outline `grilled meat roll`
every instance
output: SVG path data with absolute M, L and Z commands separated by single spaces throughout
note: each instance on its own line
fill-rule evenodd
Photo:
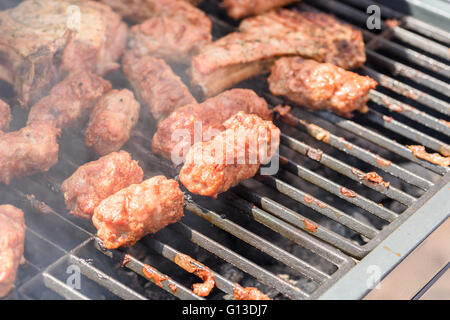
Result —
M 12 119 L 11 116 L 11 111 L 9 105 L 0 99 L 0 132 L 3 131 L 7 131 L 9 128 L 10 123 Z
M 200 104 L 191 104 L 175 110 L 170 116 L 159 124 L 158 129 L 152 140 L 152 148 L 153 152 L 173 161 L 176 159 L 184 159 L 190 146 L 194 143 L 195 138 L 199 135 L 198 140 L 208 140 L 212 138 L 207 136 L 214 130 L 219 132 L 224 130 L 223 122 L 239 111 L 243 111 L 250 114 L 256 114 L 260 117 L 266 120 L 272 119 L 272 115 L 265 100 L 259 97 L 254 91 L 245 89 L 233 89 L 223 93 Z
M 112 152 L 120 150 L 123 145 L 129 140 L 131 133 L 139 118 L 140 106 L 139 102 L 135 100 L 133 93 L 125 88 L 121 90 L 112 90 L 101 98 L 94 108 L 90 118 L 86 132 L 85 138 L 87 146 L 93 148 L 99 155 L 106 155 Z
M 89 111 L 91 111 L 98 99 L 112 88 L 112 84 L 101 77 L 91 72 L 81 71 L 75 71 L 70 74 L 62 81 L 52 88 L 48 96 L 43 98 L 31 108 L 28 118 L 28 124 L 37 121 L 51 121 L 59 128 L 64 129 L 72 127 L 78 124 L 88 116 Z
M 48 122 L 36 121 L 16 132 L 0 133 L 0 183 L 9 184 L 13 178 L 20 178 L 40 172 L 47 171 L 58 162 L 59 146 L 57 140 L 60 134 L 60 130 L 51 123 Z
M 86 164 L 77 169 L 75 173 L 63 182 L 61 188 L 64 195 L 67 208 L 74 215 L 85 218 L 91 218 L 95 209 L 100 203 L 103 200 L 116 192 L 133 184 L 141 183 L 143 180 L 143 171 L 137 161 L 133 161 L 130 154 L 124 151 L 114 152 L 95 161 Z
M 235 19 L 239 19 L 250 16 L 254 15 L 258 15 L 271 10 L 277 8 L 299 1 L 297 0 L 224 0 L 224 4 L 227 11 L 228 15 Z
M 132 246 L 143 237 L 150 233 L 155 233 L 170 224 L 179 221 L 183 216 L 183 210 L 184 198 L 178 184 L 175 180 L 169 180 L 163 176 L 157 176 L 143 182 L 142 184 L 135 184 L 128 187 L 103 200 L 95 210 L 93 218 L 93 222 L 98 230 L 97 236 L 103 241 L 104 246 L 108 249 L 113 249 Z
M 219 194 L 228 190 L 239 183 L 254 176 L 257 172 L 261 164 L 269 162 L 279 146 L 280 138 L 280 130 L 270 121 L 265 121 L 257 116 L 239 112 L 224 123 L 225 130 L 208 142 L 199 142 L 193 145 L 189 151 L 184 165 L 180 172 L 180 180 L 187 189 L 193 193 L 216 198 Z
M 361 76 L 357 74 L 328 63 L 319 63 L 313 60 L 307 60 L 297 57 L 290 58 L 282 58 L 277 61 L 271 71 L 271 75 L 268 79 L 270 91 L 275 95 L 285 97 L 294 102 L 309 109 L 315 110 L 320 109 L 327 109 L 336 113 L 342 116 L 349 117 L 353 111 L 359 111 L 363 112 L 367 110 L 368 95 L 371 89 L 375 89 L 377 85 L 376 81 L 367 76 Z
M 123 69 L 135 92 L 139 100 L 144 104 L 148 106 L 153 116 L 157 121 L 161 121 L 178 108 L 192 103 L 196 103 L 195 99 L 181 80 L 163 60 L 149 56 L 139 58 L 128 52 L 123 59 Z
M 26 228 L 25 224 L 23 211 L 10 205 L 0 205 L 0 298 L 6 296 L 14 286 L 17 270 L 23 257 L 25 233 Z

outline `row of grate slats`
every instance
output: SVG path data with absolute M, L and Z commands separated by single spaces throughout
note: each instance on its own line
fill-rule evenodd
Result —
M 392 185 L 388 188 L 360 180 L 351 165 L 335 156 L 324 152 L 319 163 L 337 173 L 403 205 L 404 210 L 399 213 L 378 204 L 358 191 L 355 197 L 346 197 L 341 192 L 342 185 L 284 155 L 280 150 L 281 169 L 304 180 L 384 221 L 386 225 L 382 232 L 336 207 L 327 203 L 277 176 L 257 176 L 254 180 L 338 223 L 365 237 L 367 242 L 359 244 L 314 221 L 318 228 L 311 234 L 306 223 L 312 219 L 243 184 L 223 196 L 221 200 L 246 214 L 251 221 L 261 224 L 336 266 L 336 271 L 329 275 L 317 267 L 281 248 L 225 215 L 205 207 L 188 197 L 186 212 L 194 215 L 280 262 L 318 284 L 314 292 L 307 292 L 183 222 L 170 226 L 167 231 L 190 242 L 234 266 L 291 299 L 309 299 L 318 297 L 354 265 L 352 257 L 360 260 L 413 212 L 413 207 L 420 199 Z M 410 99 L 434 111 L 433 115 L 410 108 L 400 114 L 405 117 L 445 136 L 444 142 L 429 132 L 424 133 L 405 124 L 397 118 L 388 122 L 383 119 L 384 111 L 391 116 L 389 105 L 405 106 L 405 103 L 378 90 L 371 92 L 370 100 L 383 108 L 383 114 L 373 108 L 363 117 L 388 132 L 393 132 L 437 152 L 448 150 L 449 127 L 436 117 L 437 112 L 448 120 L 450 109 L 447 101 L 449 85 L 441 79 L 449 77 L 450 66 L 441 61 L 448 60 L 449 33 L 427 26 L 428 32 L 423 29 L 423 23 L 411 17 L 404 17 L 388 8 L 381 6 L 384 17 L 400 19 L 400 27 L 388 28 L 383 24 L 383 33 L 377 34 L 362 30 L 367 41 L 367 56 L 371 66 L 364 66 L 360 72 L 371 76 L 391 92 Z M 71 234 L 77 234 L 82 241 L 74 248 L 55 235 L 50 235 L 40 231 L 38 217 L 29 228 L 27 238 L 54 248 L 59 258 L 56 262 L 41 266 L 30 259 L 30 267 L 35 269 L 36 276 L 23 282 L 18 291 L 25 297 L 32 297 L 40 283 L 67 299 L 89 299 L 89 295 L 72 288 L 57 274 L 61 268 L 74 264 L 79 266 L 83 275 L 121 299 L 147 299 L 145 295 L 134 290 L 126 283 L 86 261 L 80 252 L 97 249 L 117 263 L 121 263 L 125 257 L 125 251 L 104 251 L 98 245 L 91 226 L 79 222 L 29 197 L 28 193 L 13 187 L 7 191 L 29 206 L 31 211 L 46 211 L 46 221 L 52 220 L 58 228 L 67 228 Z M 343 135 L 332 132 L 327 142 L 319 142 L 354 158 L 422 190 L 422 194 L 434 186 L 435 181 L 428 178 L 427 171 L 448 179 L 448 169 L 416 158 L 404 145 L 357 122 L 323 111 L 313 113 L 296 108 L 297 123 L 294 129 L 304 135 L 311 135 L 304 123 L 315 123 L 320 119 L 350 135 L 361 138 L 419 166 L 417 172 L 406 169 L 400 164 L 380 165 L 379 156 L 375 152 L 343 139 Z M 329 11 L 348 21 L 364 27 L 367 16 L 364 11 L 374 1 L 344 1 L 313 0 L 299 5 L 304 9 Z M 179 251 L 157 237 L 148 237 L 138 244 L 171 261 Z M 163 282 L 163 290 L 179 299 L 199 299 L 187 285 L 171 279 Z M 307 159 L 308 150 L 316 147 L 287 134 L 283 124 L 282 146 Z M 137 132 L 145 145 L 132 141 L 129 146 L 135 156 L 155 165 L 161 161 L 148 152 L 149 139 L 142 133 Z M 232 296 L 234 284 L 215 271 L 218 289 Z M 56 196 L 60 197 L 59 184 L 61 180 L 49 174 L 40 175 Z M 144 263 L 132 256 L 125 267 L 142 276 Z M 72 172 L 81 164 L 72 162 L 69 155 L 64 155 L 60 165 L 63 170 Z M 420 71 L 379 53 L 380 47 L 406 63 L 416 65 L 430 72 Z M 283 101 L 264 91 L 264 97 L 274 106 Z M 26 179 L 29 189 L 42 188 L 34 179 Z M 394 42 L 394 38 L 419 49 L 421 53 Z M 381 73 L 375 66 L 388 71 L 392 76 Z M 217 25 L 224 26 L 225 22 L 212 18 Z M 74 144 L 83 143 L 82 138 L 74 138 Z M 174 293 L 169 284 L 175 285 L 178 289 Z M 424 93 L 428 88 L 438 94 Z M 405 83 L 394 78 L 399 77 L 410 82 Z M 439 79 L 429 74 L 436 73 Z M 50 192 L 46 187 L 42 193 Z

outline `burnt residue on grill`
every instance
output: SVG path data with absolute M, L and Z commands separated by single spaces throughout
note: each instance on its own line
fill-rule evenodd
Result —
M 273 300 L 266 295 L 261 292 L 256 288 L 252 287 L 248 287 L 244 288 L 238 284 L 237 283 L 234 285 L 233 292 L 233 296 L 235 300 Z
M 125 254 L 123 259 L 121 263 L 121 265 L 123 268 L 127 266 L 129 262 L 130 263 L 132 259 L 132 258 L 129 254 Z
M 390 161 L 384 158 L 379 155 L 376 155 L 376 162 L 382 167 L 387 167 L 391 165 L 392 163 L 392 161 Z
M 426 152 L 426 150 L 424 146 L 416 145 L 410 145 L 412 146 L 408 146 L 408 147 L 411 151 L 415 157 L 422 159 L 441 166 L 446 167 L 450 166 L 450 157 L 445 157 L 437 153 L 429 154 L 431 153 Z
M 344 187 L 341 187 L 340 190 L 341 194 L 347 197 L 352 198 L 354 198 L 358 195 L 353 191 Z
M 306 219 L 303 220 L 305 229 L 306 230 L 311 233 L 316 233 L 319 226 Z
M 144 275 L 147 279 L 152 280 L 158 287 L 162 288 L 163 286 L 162 282 L 167 280 L 170 278 L 167 276 L 163 275 L 160 273 L 154 268 L 149 265 L 144 265 L 144 268 L 143 266 L 142 271 Z
M 308 148 L 307 155 L 309 158 L 318 162 L 320 162 L 322 160 L 323 152 L 322 150 L 314 148 Z
M 203 283 L 193 284 L 193 292 L 199 296 L 204 297 L 208 296 L 215 285 L 215 281 L 214 276 L 211 270 L 199 262 L 195 260 L 189 256 L 184 254 L 179 253 L 174 257 L 174 262 L 179 266 L 188 272 L 194 274 L 204 281 Z

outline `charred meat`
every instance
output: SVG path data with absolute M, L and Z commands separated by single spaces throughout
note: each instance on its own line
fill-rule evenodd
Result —
M 193 193 L 216 198 L 219 194 L 225 192 L 239 183 L 254 176 L 257 172 L 261 164 L 269 162 L 279 146 L 280 138 L 280 130 L 270 121 L 265 121 L 257 116 L 239 112 L 224 123 L 225 130 L 208 142 L 200 142 L 193 145 L 189 151 L 184 165 L 180 173 L 180 180 L 187 189 Z
M 103 96 L 94 108 L 87 127 L 85 140 L 88 147 L 93 148 L 99 155 L 105 155 L 118 150 L 129 140 L 131 133 L 139 118 L 140 105 L 138 101 L 134 98 L 134 94 L 130 91 L 126 89 L 120 90 L 113 90 Z
M 184 198 L 178 184 L 175 180 L 170 180 L 162 176 L 156 176 L 141 183 L 132 185 L 118 192 L 102 201 L 96 209 L 93 218 L 93 222 L 98 230 L 97 236 L 103 241 L 104 246 L 108 249 L 113 249 L 132 246 L 143 237 L 150 233 L 155 233 L 170 224 L 179 221 L 183 216 L 183 210 Z
M 229 16 L 235 19 L 239 19 L 250 16 L 254 15 L 258 15 L 271 10 L 277 8 L 299 1 L 297 0 L 224 0 L 224 4 L 227 10 Z
M 257 115 L 265 120 L 272 120 L 272 115 L 265 100 L 259 97 L 254 91 L 245 89 L 233 89 L 223 93 L 200 104 L 191 104 L 176 110 L 166 119 L 159 124 L 158 129 L 152 140 L 152 148 L 153 152 L 173 161 L 176 159 L 184 159 L 191 145 L 193 145 L 198 135 L 198 141 L 206 141 L 212 138 L 213 131 L 221 131 L 225 130 L 223 123 L 229 118 L 240 111 Z
M 143 171 L 137 161 L 133 161 L 130 154 L 124 151 L 112 153 L 97 160 L 86 164 L 82 166 L 70 177 L 63 182 L 61 187 L 65 200 L 67 208 L 74 215 L 86 218 L 92 217 L 95 208 L 99 205 L 101 201 L 120 190 L 134 184 L 143 182 Z
M 269 72 L 275 61 L 279 58 L 285 56 L 300 56 L 308 59 L 335 64 L 345 69 L 351 69 L 361 66 L 365 61 L 364 43 L 361 32 L 348 25 L 339 22 L 331 16 L 325 14 L 309 12 L 300 12 L 288 10 L 279 10 L 255 17 L 243 20 L 240 26 L 241 32 L 234 32 L 202 48 L 198 54 L 192 58 L 191 68 L 189 72 L 193 86 L 199 86 L 206 97 L 213 96 L 234 85 L 250 77 Z
M 31 108 L 28 119 L 28 124 L 37 121 L 52 121 L 58 128 L 65 129 L 75 126 L 87 117 L 97 101 L 101 97 L 107 92 L 111 90 L 111 84 L 99 76 L 91 72 L 81 71 L 75 71 L 70 74 L 62 81 L 52 88 L 48 96 L 43 98 Z
M 23 257 L 25 233 L 26 228 L 24 220 L 24 214 L 21 210 L 10 205 L 1 205 L 0 208 L 0 298 L 6 296 L 14 286 L 17 270 L 21 262 Z
M 11 120 L 12 120 L 11 115 L 11 111 L 9 105 L 0 99 L 0 132 L 3 131 L 8 131 Z
M 181 80 L 163 60 L 149 56 L 139 58 L 128 52 L 123 59 L 123 69 L 139 100 L 144 104 L 148 106 L 153 116 L 157 121 L 161 121 L 178 108 L 192 103 L 196 103 L 195 99 Z
M 18 131 L 6 133 L 0 133 L 0 183 L 9 184 L 12 179 L 20 178 L 41 172 L 46 172 L 58 162 L 59 145 L 57 140 L 60 134 L 60 130 L 51 123 L 38 121 L 32 123 Z
M 58 79 L 71 70 L 89 70 L 102 75 L 111 70 L 119 68 L 117 61 L 125 48 L 128 30 L 126 25 L 118 14 L 114 13 L 109 7 L 94 1 L 58 0 L 26 0 L 14 8 L 0 12 L 0 31 L 1 35 L 0 40 L 0 79 L 10 83 L 14 85 L 20 102 L 26 107 L 33 104 L 43 97 Z
M 290 58 L 282 58 L 277 61 L 271 71 L 271 74 L 268 80 L 270 91 L 275 95 L 285 97 L 298 104 L 312 110 L 327 109 L 345 117 L 350 117 L 353 111 L 358 111 L 363 112 L 367 110 L 368 95 L 371 89 L 375 89 L 377 85 L 376 81 L 366 76 L 361 76 L 357 74 L 328 63 L 319 63 L 313 60 L 307 60 L 297 57 Z

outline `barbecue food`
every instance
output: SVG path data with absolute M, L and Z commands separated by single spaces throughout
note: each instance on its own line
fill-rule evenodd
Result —
M 95 208 L 99 205 L 101 201 L 118 191 L 129 186 L 143 181 L 143 171 L 138 164 L 138 162 L 132 160 L 131 155 L 124 151 L 112 153 L 97 160 L 86 164 L 82 166 L 70 177 L 63 182 L 61 188 L 64 195 L 67 208 L 71 213 L 79 217 L 90 218 L 93 214 Z
M 47 171 L 58 162 L 58 158 L 59 146 L 57 142 L 60 132 L 52 123 L 36 121 L 18 131 L 6 133 L 0 133 L 0 183 L 9 184 L 13 178 L 20 178 L 40 172 Z
M 224 4 L 227 10 L 229 16 L 235 19 L 240 19 L 245 17 L 254 15 L 258 15 L 271 10 L 277 8 L 299 1 L 297 0 L 224 0 Z
M 196 137 L 199 133 L 198 141 L 211 139 L 213 137 L 207 137 L 208 133 L 214 130 L 224 131 L 223 123 L 233 115 L 240 111 L 257 115 L 265 120 L 272 120 L 272 115 L 265 100 L 259 97 L 252 90 L 242 89 L 234 89 L 225 92 L 200 104 L 191 104 L 176 110 L 166 119 L 159 124 L 158 129 L 152 140 L 152 148 L 153 152 L 173 161 L 174 163 L 179 164 L 175 159 L 184 159 L 190 146 L 196 141 Z M 175 135 L 178 134 L 183 134 L 181 142 Z M 197 132 L 199 128 L 202 132 Z
M 128 187 L 103 200 L 95 210 L 93 218 L 93 222 L 98 230 L 97 236 L 103 241 L 104 246 L 108 249 L 115 249 L 123 246 L 126 247 L 132 246 L 143 237 L 150 233 L 155 233 L 170 224 L 179 221 L 183 216 L 183 210 L 184 198 L 178 184 L 175 180 L 169 180 L 163 176 L 157 176 L 143 182 L 142 184 L 135 184 Z
M 109 7 L 95 1 L 57 0 L 28 0 L 23 2 L 15 8 L 0 12 L 0 31 L 1 35 L 0 40 L 0 78 L 14 85 L 20 101 L 25 107 L 33 104 L 45 95 L 56 81 L 70 70 L 90 70 L 101 75 L 111 70 L 119 68 L 118 60 L 126 46 L 127 28 L 121 17 L 112 11 Z
M 188 64 L 193 53 L 205 44 L 211 42 L 212 23 L 204 12 L 185 1 L 177 0 L 130 0 L 126 1 L 118 0 L 103 0 L 103 2 L 109 5 L 120 14 L 124 17 L 139 23 L 131 28 L 129 43 L 129 47 L 136 55 L 143 56 L 150 55 L 175 62 L 181 62 Z
M 438 153 L 435 153 L 431 154 L 427 152 L 424 146 L 418 145 L 410 145 L 412 146 L 408 146 L 408 147 L 412 152 L 415 157 L 425 160 L 434 164 L 439 165 L 445 167 L 449 167 L 450 165 L 450 158 L 448 155 L 447 157 L 443 156 Z
M 189 151 L 184 165 L 180 172 L 180 180 L 187 189 L 193 193 L 216 198 L 219 194 L 226 191 L 241 182 L 254 176 L 257 172 L 261 164 L 269 162 L 279 146 L 280 138 L 280 130 L 270 121 L 265 121 L 255 115 L 249 115 L 243 112 L 239 112 L 224 123 L 225 130 L 208 142 L 199 142 L 193 145 Z
M 131 133 L 139 118 L 140 104 L 136 101 L 132 92 L 126 89 L 121 90 L 113 90 L 102 97 L 95 107 L 91 115 L 89 123 L 86 132 L 86 146 L 93 148 L 99 155 L 105 155 L 118 150 L 129 140 Z
M 231 86 L 253 76 L 268 72 L 278 58 L 285 56 L 299 56 L 321 62 L 326 62 L 334 64 L 346 69 L 354 69 L 365 63 L 364 41 L 361 32 L 348 25 L 340 23 L 332 17 L 325 14 L 310 12 L 300 12 L 288 10 L 279 10 L 255 17 L 243 20 L 240 26 L 241 32 L 234 32 L 202 48 L 197 56 L 192 58 L 190 73 L 192 85 L 200 88 L 207 97 L 213 96 Z
M 3 131 L 7 131 L 9 128 L 10 123 L 12 119 L 11 118 L 11 111 L 9 105 L 0 99 L 0 132 Z
M 272 300 L 272 299 L 258 290 L 257 288 L 252 287 L 248 287 L 244 288 L 238 284 L 236 283 L 234 287 L 233 294 L 235 300 Z
M 271 71 L 271 75 L 268 79 L 270 92 L 277 96 L 283 96 L 300 105 L 312 110 L 327 109 L 345 117 L 350 117 L 353 111 L 366 112 L 367 108 L 368 95 L 371 89 L 375 89 L 377 85 L 376 81 L 367 76 L 361 76 L 328 63 L 319 63 L 313 60 L 307 60 L 297 57 L 290 58 L 282 58 L 277 61 Z
M 154 117 L 158 121 L 162 120 L 172 113 L 175 109 L 192 103 L 196 103 L 195 99 L 181 80 L 163 60 L 149 56 L 138 58 L 129 52 L 123 59 L 123 69 L 129 80 L 139 100 L 148 106 Z
M 59 128 L 64 129 L 75 126 L 83 120 L 94 106 L 98 99 L 105 93 L 111 90 L 111 84 L 99 76 L 91 72 L 79 71 L 75 71 L 70 74 L 61 82 L 51 89 L 49 95 L 43 98 L 31 108 L 28 119 L 28 124 L 37 121 L 51 121 Z
M 1 205 L 0 208 L 0 298 L 5 297 L 14 286 L 17 269 L 23 257 L 25 233 L 26 227 L 24 221 L 24 215 L 22 211 L 10 205 Z

